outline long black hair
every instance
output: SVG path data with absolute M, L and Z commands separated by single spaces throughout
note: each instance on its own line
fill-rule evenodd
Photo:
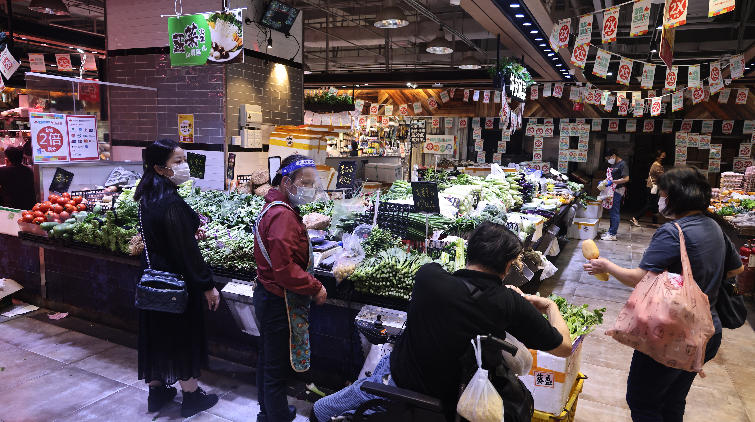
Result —
M 468 244 L 467 256 L 469 264 L 475 264 L 492 270 L 499 274 L 505 272 L 507 264 L 517 258 L 523 250 L 522 244 L 517 236 L 505 226 L 485 221 L 474 230 L 469 239 Z
M 166 164 L 175 150 L 181 146 L 178 143 L 170 139 L 161 139 L 154 142 L 145 148 L 144 159 L 146 170 L 144 175 L 138 185 L 134 194 L 134 199 L 139 202 L 142 198 L 145 203 L 153 203 L 165 197 L 176 190 L 175 184 L 155 170 L 155 166 L 165 167 Z
M 283 159 L 281 163 L 280 168 L 274 177 L 272 181 L 271 185 L 275 187 L 279 186 L 282 180 L 281 170 L 293 163 L 302 160 L 307 160 L 310 158 L 302 155 L 294 154 Z M 295 179 L 294 174 L 296 174 L 302 169 L 300 169 L 295 172 L 288 175 L 292 180 Z

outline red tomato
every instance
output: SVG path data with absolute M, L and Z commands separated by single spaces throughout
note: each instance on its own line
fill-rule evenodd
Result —
M 48 222 L 52 222 L 53 221 L 55 217 L 55 213 L 53 211 L 49 211 L 45 213 L 45 217 Z
M 34 217 L 33 223 L 39 225 L 45 222 L 45 218 L 43 217 L 36 217 L 35 219 Z
M 68 199 L 61 197 L 59 199 L 58 197 L 57 204 L 59 205 L 64 206 L 68 203 Z
M 34 211 L 33 214 L 35 218 L 44 217 L 44 213 L 40 211 Z
M 33 212 L 39 211 L 40 209 L 41 203 L 37 203 L 37 205 L 36 203 L 32 209 Z
M 59 214 L 59 218 L 64 222 L 70 218 L 71 217 L 69 213 L 70 212 L 64 211 Z
M 66 192 L 63 192 L 61 196 L 67 199 L 70 199 L 71 197 L 70 193 Z
M 52 194 L 48 197 L 48 201 L 50 201 L 52 203 L 57 203 L 57 202 L 60 197 L 58 195 Z
M 64 210 L 64 207 L 58 204 L 56 204 L 51 207 L 53 208 L 51 208 L 54 213 L 58 214 Z
M 72 198 L 73 202 L 78 205 L 79 204 L 83 201 L 83 197 L 79 196 L 77 196 Z
M 76 211 L 76 207 L 74 205 L 70 204 L 66 204 L 65 207 L 65 211 L 69 212 L 67 213 L 72 213 Z
M 40 209 L 38 209 L 44 213 L 48 212 L 52 206 L 52 203 L 49 201 L 47 201 L 40 204 Z
M 16 221 L 19 223 L 24 223 L 24 222 L 23 218 L 20 218 Z
M 31 214 L 23 214 L 22 216 L 22 220 L 25 222 L 29 223 L 33 222 L 34 218 L 35 217 Z
M 54 220 L 53 218 L 53 222 L 62 223 L 62 222 L 59 218 L 55 218 Z
M 88 205 L 81 203 L 77 205 L 77 210 L 80 211 L 86 211 Z

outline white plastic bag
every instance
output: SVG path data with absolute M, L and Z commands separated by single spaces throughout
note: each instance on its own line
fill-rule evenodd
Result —
M 365 253 L 361 245 L 360 238 L 358 235 L 354 235 L 344 234 L 343 239 L 343 250 L 336 258 L 333 268 L 333 272 L 337 282 L 339 283 L 344 279 L 348 278 L 355 270 L 357 266 L 365 257 Z
M 507 332 L 506 341 L 517 347 L 518 351 L 514 357 L 509 353 L 505 351 L 502 351 L 505 362 L 509 369 L 513 371 L 518 376 L 528 375 L 532 367 L 533 359 L 531 352 L 520 342 L 513 336 Z
M 465 389 L 461 396 L 457 405 L 457 411 L 459 415 L 471 422 L 503 422 L 504 418 L 504 412 L 502 399 L 488 378 L 488 371 L 482 368 L 480 339 L 478 335 L 476 345 L 474 340 L 471 341 L 474 348 L 478 366 L 478 369 Z

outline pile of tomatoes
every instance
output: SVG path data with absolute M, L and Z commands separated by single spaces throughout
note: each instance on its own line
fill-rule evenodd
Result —
M 71 217 L 74 212 L 85 211 L 87 207 L 87 202 L 82 196 L 71 197 L 70 193 L 64 193 L 59 196 L 54 194 L 49 196 L 47 201 L 35 205 L 31 211 L 24 211 L 18 222 L 41 224 L 45 222 L 64 222 Z

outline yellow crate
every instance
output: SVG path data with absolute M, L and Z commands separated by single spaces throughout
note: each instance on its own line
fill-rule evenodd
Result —
M 531 422 L 548 422 L 556 420 L 566 422 L 573 422 L 575 417 L 577 406 L 578 397 L 582 390 L 584 382 L 587 377 L 580 372 L 577 377 L 577 381 L 573 387 L 568 400 L 563 410 L 560 415 L 555 415 L 535 410 Z

